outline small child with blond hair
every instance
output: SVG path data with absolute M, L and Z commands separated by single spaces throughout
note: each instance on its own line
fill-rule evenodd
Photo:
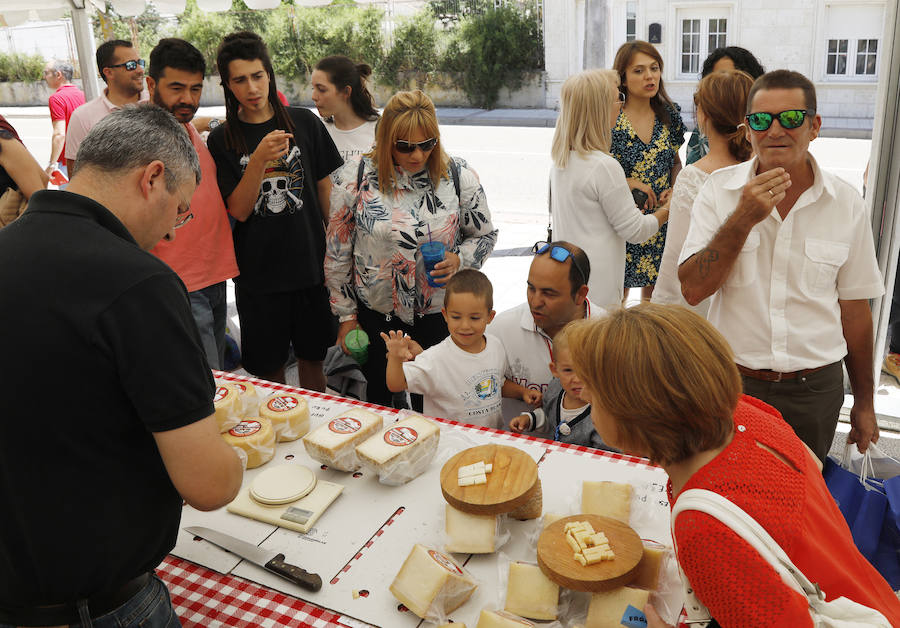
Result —
M 424 352 L 418 343 L 398 330 L 382 333 L 388 352 L 386 378 L 387 388 L 393 392 L 407 391 L 424 395 L 424 412 L 429 415 L 502 430 L 501 396 L 520 399 L 534 406 L 541 403 L 541 393 L 504 379 L 507 366 L 505 349 L 498 338 L 485 334 L 486 325 L 494 318 L 492 285 L 484 274 L 474 269 L 463 269 L 451 277 L 445 288 L 443 315 L 449 329 L 449 337 Z

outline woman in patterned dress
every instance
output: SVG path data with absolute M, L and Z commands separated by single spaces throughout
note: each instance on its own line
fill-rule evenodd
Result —
M 360 326 L 369 336 L 368 361 L 361 368 L 367 379 L 367 401 L 389 406 L 392 398 L 385 381 L 386 347 L 379 333 L 400 329 L 427 349 L 449 336 L 442 314 L 444 283 L 461 268 L 480 268 L 495 246 L 497 236 L 478 177 L 462 159 L 449 157 L 442 148 L 434 104 L 421 90 L 396 93 L 385 106 L 377 129 L 373 150 L 350 161 L 333 173 L 330 219 L 326 234 L 325 276 L 333 313 L 340 318 L 337 344 L 348 354 L 344 339 L 349 331 Z M 446 249 L 445 259 L 434 267 L 430 277 L 438 286 L 429 285 L 419 247 L 430 240 L 443 242 Z
M 668 203 L 676 177 L 682 166 L 678 153 L 687 130 L 681 118 L 679 107 L 670 100 L 665 91 L 662 78 L 663 61 L 655 46 L 643 41 L 633 41 L 620 46 L 613 66 L 620 76 L 620 88 L 625 95 L 625 104 L 613 131 L 611 153 L 622 165 L 632 191 L 638 190 L 647 197 L 641 210 L 649 214 Z M 642 287 L 642 300 L 649 300 L 657 277 L 665 242 L 666 229 L 665 224 L 654 236 L 640 244 L 626 244 L 625 288 Z

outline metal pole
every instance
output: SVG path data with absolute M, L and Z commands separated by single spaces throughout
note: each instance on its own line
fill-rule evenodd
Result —
M 86 0 L 71 0 L 73 5 L 72 14 L 72 22 L 82 79 L 84 93 L 87 100 L 91 100 L 100 95 L 99 75 L 95 55 L 95 42 Z

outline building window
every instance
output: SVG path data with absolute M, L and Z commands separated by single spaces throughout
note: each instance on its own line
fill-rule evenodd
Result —
M 628 42 L 637 40 L 637 2 L 630 1 L 626 3 L 626 41 Z
M 848 40 L 844 39 L 832 39 L 828 41 L 828 49 L 826 74 L 833 75 L 842 75 L 846 74 L 847 58 Z
M 704 59 L 717 48 L 727 46 L 729 14 L 726 8 L 714 11 L 706 10 L 678 10 L 677 15 L 677 23 L 681 29 L 679 75 L 684 78 L 690 77 L 695 79 L 700 70 Z
M 712 52 L 718 48 L 726 46 L 727 20 L 725 19 L 710 19 L 708 25 L 708 53 Z
M 857 41 L 856 72 L 857 75 L 876 75 L 877 44 L 879 42 L 875 39 L 863 39 Z
M 823 37 L 823 46 L 820 53 L 824 55 L 824 78 L 838 80 L 855 80 L 872 81 L 877 80 L 879 43 L 879 39 L 884 21 L 885 3 L 849 2 L 834 0 L 826 4 Z
M 681 72 L 690 74 L 699 72 L 701 35 L 700 30 L 701 20 L 697 19 L 686 19 L 681 22 L 682 28 L 681 67 Z

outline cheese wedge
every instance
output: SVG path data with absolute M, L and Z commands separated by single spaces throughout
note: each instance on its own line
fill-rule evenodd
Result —
M 643 609 L 649 598 L 649 591 L 627 587 L 621 587 L 605 592 L 592 594 L 587 617 L 585 628 L 606 628 L 616 626 L 640 625 L 641 618 L 646 626 L 646 619 L 643 614 Z
M 276 431 L 278 441 L 282 442 L 295 440 L 309 431 L 309 410 L 307 400 L 301 394 L 286 392 L 280 392 L 273 395 L 260 404 L 259 409 L 260 416 L 267 418 L 271 421 Z
M 592 514 L 614 518 L 625 523 L 629 523 L 631 503 L 633 494 L 633 487 L 629 484 L 624 484 L 604 481 L 598 482 L 584 481 L 582 491 L 582 512 Z
M 506 601 L 504 607 L 506 611 L 531 619 L 542 620 L 556 620 L 558 611 L 559 585 L 548 579 L 537 565 L 520 562 L 511 562 L 509 571 Z
M 242 407 L 238 390 L 233 384 L 225 382 L 217 382 L 214 398 L 215 418 L 219 428 L 220 433 L 224 433 L 236 426 L 241 420 L 240 411 Z
M 503 610 L 494 610 L 482 609 L 476 628 L 524 628 L 522 627 L 534 628 L 535 624 L 527 620 L 510 613 Z
M 381 415 L 359 408 L 353 408 L 342 412 L 335 417 L 327 421 L 303 437 L 303 444 L 308 454 L 314 459 L 338 470 L 345 471 L 356 471 L 361 465 L 355 447 L 383 428 L 383 419 Z
M 642 557 L 638 567 L 636 578 L 630 583 L 630 586 L 653 590 L 657 589 L 659 582 L 659 577 L 662 563 L 667 553 L 667 549 L 663 546 L 649 546 L 645 543 Z
M 497 524 L 497 517 L 492 515 L 486 516 L 469 514 L 458 510 L 447 504 L 445 508 L 445 529 L 448 539 L 445 549 L 449 552 L 474 554 L 494 552 L 496 548 Z
M 458 608 L 467 601 L 477 587 L 476 581 L 449 556 L 416 543 L 389 588 L 391 593 L 414 613 L 421 618 L 436 622 Z
M 247 469 L 254 469 L 274 458 L 276 438 L 275 431 L 270 420 L 263 417 L 255 417 L 250 419 L 246 419 L 230 430 L 222 435 L 226 442 L 230 445 L 242 449 L 247 455 Z
M 380 482 L 395 485 L 402 484 L 419 476 L 431 463 L 439 442 L 440 430 L 437 423 L 419 415 L 409 415 L 372 436 L 356 447 L 356 453 L 363 465 L 370 468 L 379 475 Z

